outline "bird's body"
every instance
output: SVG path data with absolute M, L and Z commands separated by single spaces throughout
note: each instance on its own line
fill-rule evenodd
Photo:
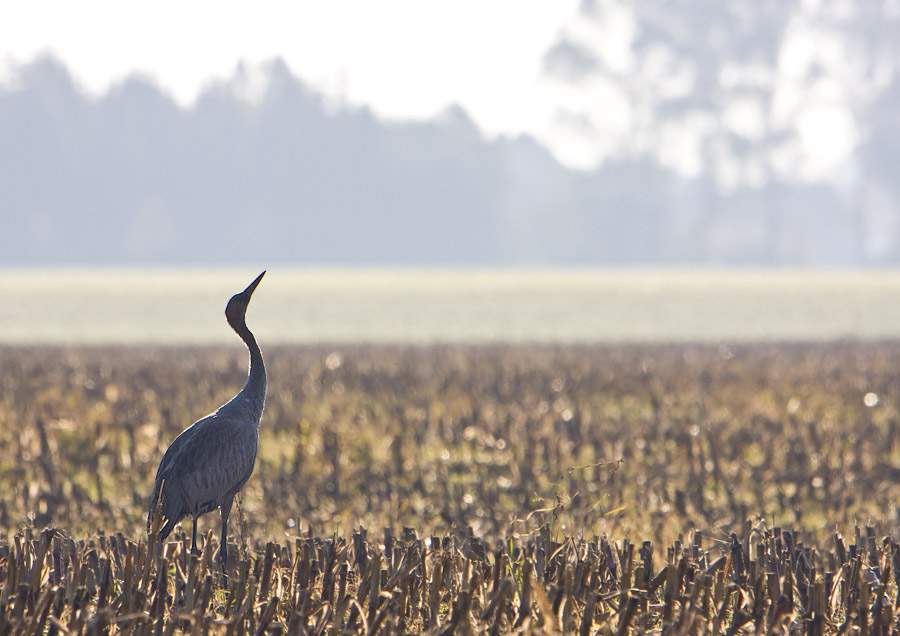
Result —
M 265 271 L 246 290 L 229 301 L 226 312 L 228 322 L 246 344 L 250 353 L 250 373 L 244 388 L 229 402 L 183 431 L 169 446 L 158 468 L 148 516 L 148 530 L 155 509 L 159 506 L 164 524 L 159 533 L 159 541 L 164 540 L 180 520 L 189 515 L 193 518 L 192 550 L 196 550 L 197 517 L 220 507 L 222 519 L 221 555 L 224 569 L 226 560 L 227 523 L 234 496 L 246 483 L 254 468 L 258 445 L 258 430 L 266 396 L 266 374 L 262 356 L 254 337 L 246 326 L 245 315 L 250 298 Z

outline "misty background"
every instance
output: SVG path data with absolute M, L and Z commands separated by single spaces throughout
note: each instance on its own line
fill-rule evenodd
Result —
M 4 237 L 0 265 L 213 265 L 237 263 L 356 265 L 748 265 L 827 266 L 896 265 L 900 256 L 900 3 L 887 1 L 775 0 L 584 1 L 542 57 L 541 84 L 556 106 L 546 130 L 489 136 L 462 106 L 450 104 L 434 119 L 390 120 L 337 94 L 317 91 L 277 58 L 262 65 L 240 64 L 230 77 L 209 83 L 192 105 L 181 105 L 153 80 L 136 74 L 96 96 L 84 91 L 67 65 L 51 53 L 17 65 L 0 88 L 0 216 Z

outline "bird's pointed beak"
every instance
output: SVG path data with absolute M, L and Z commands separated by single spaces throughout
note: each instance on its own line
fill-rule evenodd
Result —
M 249 298 L 253 293 L 267 271 L 263 271 L 242 293 Z

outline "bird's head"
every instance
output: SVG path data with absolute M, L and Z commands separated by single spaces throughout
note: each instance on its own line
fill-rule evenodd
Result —
M 229 301 L 226 307 L 225 313 L 227 321 L 232 328 L 236 330 L 240 327 L 245 326 L 245 315 L 251 296 L 266 272 L 264 270 L 244 291 L 233 296 Z

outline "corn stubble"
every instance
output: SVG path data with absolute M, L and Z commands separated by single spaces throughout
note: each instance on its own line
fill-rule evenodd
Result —
M 232 393 L 243 380 L 245 358 L 237 350 L 210 348 L 3 348 L 0 355 L 0 634 L 197 634 L 554 633 L 605 634 L 893 633 L 898 627 L 900 556 L 896 503 L 900 494 L 899 345 L 846 343 L 829 345 L 528 347 L 274 347 L 266 359 L 272 381 L 262 426 L 258 467 L 232 517 L 227 587 L 216 562 L 216 515 L 201 519 L 203 554 L 191 555 L 189 538 L 180 528 L 162 546 L 142 533 L 153 472 L 167 440 Z

